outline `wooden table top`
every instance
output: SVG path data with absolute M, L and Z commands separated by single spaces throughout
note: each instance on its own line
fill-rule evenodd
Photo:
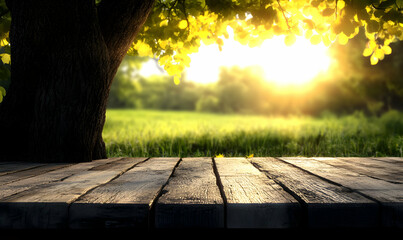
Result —
M 403 228 L 403 158 L 394 157 L 376 158 L 308 158 L 298 157 L 212 158 L 111 158 L 75 164 L 15 163 L 0 163 L 0 229 L 71 229 L 140 228 L 144 229 L 177 228 L 265 228 L 269 229 L 308 228 Z

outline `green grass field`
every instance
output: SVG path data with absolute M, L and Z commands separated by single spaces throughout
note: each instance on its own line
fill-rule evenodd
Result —
M 241 115 L 228 115 L 187 112 L 141 110 L 108 110 L 106 123 L 103 134 L 109 157 L 127 156 L 136 157 L 162 157 L 166 156 L 183 157 L 214 156 L 221 154 L 227 157 L 239 156 L 244 157 L 252 154 L 256 157 L 261 156 L 270 156 L 274 157 L 285 156 L 318 156 L 349 157 L 394 156 L 403 157 L 403 113 L 390 112 L 378 118 L 374 117 L 366 117 L 361 114 L 356 114 L 339 118 L 330 116 L 321 118 L 299 117 L 272 117 Z

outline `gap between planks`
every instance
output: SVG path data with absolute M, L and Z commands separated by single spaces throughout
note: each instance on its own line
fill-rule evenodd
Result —
M 170 164 L 168 168 L 170 171 L 155 187 L 153 196 L 149 202 L 145 204 L 146 217 L 141 226 L 150 228 L 161 227 L 196 226 L 191 224 L 198 224 L 198 226 L 213 227 L 286 227 L 294 226 L 290 223 L 301 222 L 301 217 L 305 226 L 319 226 L 324 223 L 336 226 L 342 222 L 341 219 L 337 219 L 338 212 L 332 212 L 335 214 L 336 222 L 317 221 L 318 216 L 320 217 L 323 205 L 323 201 L 327 201 L 333 197 L 326 196 L 315 196 L 310 198 L 298 189 L 298 185 L 292 185 L 297 179 L 281 174 L 281 168 L 274 168 L 287 164 L 290 168 L 284 168 L 299 174 L 303 171 L 308 175 L 299 175 L 309 180 L 312 186 L 307 185 L 307 187 L 316 187 L 315 176 L 323 184 L 323 180 L 329 184 L 334 191 L 333 192 L 341 191 L 342 194 L 337 195 L 338 198 L 343 198 L 344 191 L 346 190 L 345 186 L 359 192 L 366 192 L 370 198 L 363 202 L 376 212 L 376 208 L 380 203 L 391 208 L 389 214 L 393 214 L 396 207 L 387 203 L 383 200 L 373 196 L 375 189 L 371 192 L 363 188 L 367 186 L 371 182 L 378 183 L 384 187 L 395 187 L 400 185 L 395 182 L 388 182 L 392 185 L 386 185 L 382 179 L 373 179 L 359 172 L 360 168 L 352 167 L 354 165 L 340 165 L 340 161 L 347 161 L 344 159 L 335 160 L 335 158 L 324 159 L 304 158 L 281 158 L 277 159 L 269 158 L 254 158 L 246 160 L 245 158 L 183 158 L 185 159 L 174 158 L 174 163 Z M 114 212 L 117 207 L 123 207 L 121 211 L 117 211 L 114 215 L 111 209 L 105 209 L 105 205 L 94 203 L 91 199 L 98 192 L 107 192 L 113 190 L 113 184 L 119 182 L 122 184 L 129 179 L 127 178 L 128 174 L 134 174 L 136 169 L 146 163 L 151 163 L 150 159 L 142 159 L 142 160 L 110 175 L 109 180 L 98 182 L 90 187 L 83 190 L 68 201 L 68 225 L 78 228 L 95 227 L 133 227 L 128 221 L 133 220 L 133 216 L 126 216 L 117 221 L 116 214 L 121 214 L 125 209 L 134 207 L 126 204 L 111 204 Z M 162 221 L 161 215 L 166 218 L 178 204 L 172 192 L 176 192 L 179 196 L 187 191 L 179 192 L 175 189 L 173 184 L 179 184 L 179 186 L 186 186 L 186 183 L 193 183 L 189 180 L 193 175 L 183 175 L 187 170 L 191 169 L 189 163 L 193 160 L 206 161 L 203 174 L 207 174 L 215 178 L 213 183 L 199 185 L 199 190 L 204 188 L 208 191 L 215 191 L 216 196 L 212 199 L 219 204 L 211 208 L 208 196 L 194 196 L 188 202 L 187 209 L 183 214 L 190 216 L 195 210 L 191 204 L 198 204 L 202 201 L 206 201 L 208 210 L 213 212 L 216 216 L 210 219 L 204 215 L 204 219 L 199 219 L 192 223 L 192 221 L 183 221 L 183 216 L 180 216 L 175 219 L 168 218 Z M 244 221 L 251 213 L 254 205 L 247 196 L 243 196 L 243 203 L 248 203 L 249 207 L 247 208 L 232 201 L 238 197 L 233 195 L 234 189 L 242 189 L 239 193 L 245 191 L 258 192 L 267 187 L 273 188 L 284 197 L 288 194 L 293 196 L 288 201 L 283 210 L 289 212 L 281 222 L 269 221 L 264 219 L 259 222 L 248 221 Z M 14 179 L 6 184 L 16 187 L 22 191 L 8 196 L 11 200 L 24 192 L 29 192 L 30 189 L 22 188 L 17 182 L 29 184 L 31 178 L 38 179 L 38 184 L 36 188 L 50 181 L 49 179 L 40 181 L 40 175 L 47 175 L 42 173 L 36 177 L 31 177 L 19 180 Z M 383 214 L 381 218 L 379 216 L 371 215 L 360 224 L 376 225 L 380 219 L 392 226 L 396 225 L 396 222 L 401 225 L 401 220 L 397 219 L 390 220 L 388 214 Z M 123 159 L 111 159 L 98 162 L 98 166 L 94 166 L 90 168 L 94 171 L 112 171 L 114 167 L 119 166 L 118 162 Z M 336 178 L 338 174 L 344 174 L 352 180 L 357 178 L 364 181 L 361 186 L 350 183 L 340 182 L 340 177 Z M 247 184 L 250 181 L 262 181 L 262 173 L 268 177 L 263 181 L 271 181 L 273 182 L 263 184 L 257 189 Z M 355 215 L 356 219 L 353 218 L 349 224 L 357 224 L 361 217 Z M 400 159 L 391 159 L 373 159 L 387 162 L 400 161 Z M 274 208 L 270 204 L 265 207 L 266 213 L 272 212 Z M 96 216 L 106 210 L 112 215 L 112 218 L 102 215 Z M 66 227 L 65 223 L 56 222 L 55 225 L 44 226 L 47 227 L 61 226 Z M 231 164 L 237 161 L 242 167 L 230 168 Z M 93 212 L 87 211 L 88 216 L 82 216 L 89 207 L 93 207 Z M 346 211 L 355 205 L 340 205 L 341 209 L 347 206 Z M 303 213 L 298 213 L 298 207 L 301 204 L 303 208 Z M 272 162 L 270 166 L 262 167 L 264 162 Z M 55 169 L 48 171 L 54 173 L 62 171 L 62 169 Z M 282 186 L 281 189 L 276 188 L 273 181 Z M 239 185 L 240 178 L 245 181 L 245 185 Z M 65 166 L 63 169 L 75 168 L 73 166 Z M 374 205 L 370 200 L 374 199 L 378 202 Z M 256 208 L 254 217 L 259 212 L 259 208 Z M 38 206 L 27 206 L 28 210 Z M 197 175 L 195 172 L 195 176 L 203 178 L 203 175 Z M 66 175 L 63 180 L 68 179 L 70 175 Z M 397 210 L 401 212 L 401 207 L 397 206 Z M 216 190 L 211 190 L 213 185 L 215 185 Z M 332 171 L 323 171 L 323 169 L 331 169 Z M 217 216 L 222 219 L 217 221 Z M 243 216 L 240 221 L 238 216 Z M 250 165 L 244 163 L 250 161 Z M 182 175 L 176 175 L 176 173 L 182 173 Z M 325 161 L 330 159 L 334 162 Z M 220 166 L 224 161 L 226 164 Z M 3 196 L 2 200 L 8 198 Z M 256 170 L 261 171 L 256 174 Z M 204 209 L 198 213 L 203 213 Z M 272 225 L 267 225 L 268 221 Z M 253 165 L 255 170 L 251 169 Z M 266 214 L 263 218 L 269 216 Z

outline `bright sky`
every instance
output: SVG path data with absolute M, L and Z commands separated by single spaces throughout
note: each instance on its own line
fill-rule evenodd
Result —
M 262 67 L 266 80 L 271 81 L 280 86 L 287 86 L 291 85 L 296 86 L 304 85 L 310 81 L 321 72 L 326 72 L 331 63 L 331 59 L 327 53 L 327 47 L 322 44 L 312 45 L 309 40 L 302 37 L 298 39 L 292 46 L 288 47 L 284 44 L 284 36 L 279 36 L 265 41 L 260 47 L 251 48 L 233 40 L 230 32 L 230 39 L 224 39 L 224 45 L 220 53 L 218 46 L 214 44 L 206 46 L 202 44 L 198 53 L 192 54 L 190 66 L 186 71 L 186 79 L 201 83 L 210 83 L 218 80 L 219 72 L 221 66 L 232 66 L 237 65 L 241 67 L 253 66 L 257 65 Z M 155 65 L 155 61 L 145 63 L 140 73 L 144 76 L 155 74 L 162 74 Z

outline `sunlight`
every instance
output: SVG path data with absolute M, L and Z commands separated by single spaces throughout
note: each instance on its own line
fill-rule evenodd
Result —
M 241 44 L 230 38 L 224 40 L 224 45 L 221 53 L 216 45 L 202 45 L 197 53 L 190 55 L 192 60 L 190 66 L 186 72 L 186 79 L 200 83 L 210 83 L 218 80 L 220 66 L 227 66 L 225 67 L 236 66 L 244 67 L 251 66 L 259 66 L 263 69 L 266 80 L 272 82 L 279 87 L 298 86 L 306 85 L 319 74 L 326 71 L 329 67 L 331 63 L 331 59 L 327 54 L 327 47 L 322 44 L 312 45 L 309 40 L 303 37 L 297 38 L 297 40 L 292 46 L 288 47 L 284 44 L 284 36 L 278 36 L 264 42 L 260 47 L 251 48 Z
M 156 60 L 152 59 L 148 60 L 150 61 L 145 62 L 142 64 L 140 69 L 139 72 L 140 75 L 146 78 L 151 76 L 154 75 L 166 75 L 162 67 L 158 66 L 158 63 L 156 63 Z
M 240 67 L 257 66 L 261 68 L 265 79 L 280 88 L 303 87 L 308 86 L 311 81 L 317 76 L 322 73 L 326 73 L 329 67 L 332 63 L 332 59 L 328 55 L 328 48 L 323 43 L 316 45 L 312 45 L 309 40 L 302 37 L 298 37 L 295 43 L 291 46 L 284 45 L 284 36 L 276 36 L 271 39 L 264 41 L 261 46 L 252 48 L 241 44 L 233 39 L 232 29 L 228 27 L 229 39 L 224 39 L 224 45 L 221 52 L 216 44 L 206 45 L 202 43 L 198 52 L 190 55 L 191 60 L 190 67 L 185 70 L 187 80 L 203 84 L 214 83 L 218 80 L 221 67 L 239 66 Z M 155 74 L 162 75 L 168 75 L 157 65 L 154 59 L 145 62 L 138 73 L 144 77 L 148 77 Z
M 318 45 L 312 45 L 309 40 L 302 37 L 298 38 L 296 42 L 290 47 L 285 46 L 283 39 L 279 37 L 264 43 L 261 48 L 261 52 L 268 53 L 268 57 L 256 54 L 256 58 L 260 60 L 259 62 L 264 70 L 266 79 L 275 83 L 280 86 L 286 86 L 291 85 L 298 86 L 305 85 L 314 79 L 318 74 L 326 72 L 331 63 L 331 59 L 327 54 L 327 47 L 322 44 Z

